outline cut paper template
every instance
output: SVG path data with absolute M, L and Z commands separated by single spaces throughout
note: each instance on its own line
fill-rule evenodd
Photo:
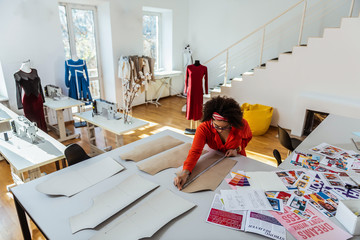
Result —
M 129 177 L 115 187 L 104 193 L 95 197 L 93 200 L 93 204 L 90 208 L 83 212 L 70 218 L 70 222 L 71 228 L 73 234 L 78 231 L 84 229 L 89 229 L 94 228 L 130 204 L 145 194 L 159 186 L 158 184 L 155 184 L 137 175 L 134 175 Z
M 164 151 L 172 148 L 184 143 L 184 141 L 174 138 L 170 136 L 165 136 L 145 143 L 137 146 L 125 153 L 120 154 L 121 159 L 126 160 L 131 160 L 135 162 L 137 162 L 143 160 L 152 156 L 160 153 Z
M 210 190 L 214 191 L 230 171 L 234 166 L 237 162 L 235 159 L 226 158 L 220 162 L 204 173 L 193 182 L 188 185 L 188 186 L 181 191 L 189 193 L 196 192 L 206 190 Z M 210 156 L 206 155 L 201 157 L 192 172 L 188 181 L 197 176 L 201 172 L 211 165 L 213 163 L 223 156 L 218 154 L 214 154 Z
M 186 159 L 192 144 L 190 143 L 185 143 L 183 144 L 175 147 L 165 152 L 163 152 L 154 156 L 153 156 L 142 162 L 137 164 L 137 166 L 139 169 L 152 175 L 154 175 L 159 172 L 166 169 L 171 168 L 177 168 L 181 166 Z M 207 151 L 208 150 L 203 150 L 202 154 L 206 153 Z
M 38 191 L 49 195 L 63 195 L 69 197 L 84 190 L 85 189 L 100 182 L 109 177 L 123 170 L 124 168 L 123 166 L 113 159 L 109 157 L 105 158 L 95 162 L 88 166 L 83 166 L 78 164 L 68 169 L 65 173 L 56 175 L 37 185 L 36 188 Z
M 130 240 L 136 240 L 148 237 L 150 237 L 170 221 L 191 209 L 196 205 L 176 195 L 168 190 L 165 190 L 146 202 L 136 209 L 130 212 L 120 219 L 113 227 L 108 230 L 102 230 L 91 238 L 91 240 L 123 239 Z
M 262 172 L 258 171 L 260 172 L 246 172 L 246 176 L 250 177 L 249 178 L 248 181 L 250 182 L 250 186 L 255 189 L 262 189 L 265 191 L 286 191 L 288 190 L 281 180 L 277 175 L 275 172 Z

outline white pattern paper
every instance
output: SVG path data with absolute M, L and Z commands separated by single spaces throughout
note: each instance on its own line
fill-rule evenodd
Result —
M 281 180 L 277 175 L 276 172 L 246 172 L 246 176 L 249 176 L 248 180 L 252 189 L 262 189 L 265 191 L 286 191 L 288 190 Z
M 273 210 L 273 209 L 268 200 L 263 190 L 259 190 L 246 188 L 239 190 L 221 190 L 221 196 L 224 202 L 225 208 L 227 211 L 244 210 Z
M 142 196 L 159 186 L 158 184 L 155 184 L 137 175 L 134 175 L 129 177 L 110 190 L 98 196 L 93 199 L 93 204 L 90 208 L 83 212 L 70 218 L 70 222 L 72 233 L 74 233 L 80 230 L 94 228 Z
M 135 240 L 150 237 L 156 232 L 170 221 L 194 207 L 194 204 L 176 195 L 169 190 L 165 190 L 147 201 L 136 209 L 128 213 L 118 221 L 114 227 L 108 230 L 99 231 L 92 239 L 93 240 L 122 239 L 131 240 Z
M 109 177 L 123 170 L 124 168 L 123 166 L 113 159 L 109 157 L 100 160 L 85 167 L 80 164 L 75 165 L 70 168 L 65 172 L 51 177 L 45 181 L 37 185 L 36 189 L 41 192 L 50 195 L 63 195 L 69 197 L 84 190 L 85 189 L 100 182 Z

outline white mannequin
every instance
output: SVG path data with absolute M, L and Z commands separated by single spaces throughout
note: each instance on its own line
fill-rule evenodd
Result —
M 22 62 L 22 64 L 20 68 L 20 70 L 26 73 L 30 73 L 32 71 L 30 67 L 30 60 L 29 60 Z
M 72 60 L 74 61 L 78 61 L 79 59 L 77 55 L 75 54 L 72 55 Z

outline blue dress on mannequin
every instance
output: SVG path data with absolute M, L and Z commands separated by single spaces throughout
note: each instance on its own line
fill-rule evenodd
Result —
M 80 59 L 76 61 L 70 59 L 65 61 L 65 83 L 66 85 L 69 89 L 69 97 L 76 99 L 83 100 L 92 100 L 91 94 L 89 90 L 89 78 L 86 64 L 85 60 Z

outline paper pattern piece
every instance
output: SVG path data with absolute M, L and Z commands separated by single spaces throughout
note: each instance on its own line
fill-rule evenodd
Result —
M 144 161 L 137 163 L 137 167 L 141 170 L 150 174 L 153 175 L 163 170 L 170 168 L 177 168 L 181 166 L 183 164 L 187 157 L 192 144 L 190 143 L 184 143 L 169 150 L 156 155 L 149 158 Z M 208 152 L 207 150 L 203 150 L 202 154 Z
M 227 211 L 242 210 L 273 210 L 273 209 L 266 197 L 264 192 L 261 190 L 256 190 L 248 188 L 244 188 L 240 190 L 221 190 L 221 196 L 224 202 L 225 208 Z
M 316 211 L 313 207 L 309 205 L 305 211 L 305 212 L 311 216 L 310 220 L 307 221 L 297 215 L 291 211 L 289 207 L 285 207 L 284 213 L 275 212 L 271 211 L 271 213 L 291 234 L 297 239 L 308 239 L 325 240 L 329 240 L 348 239 L 352 237 L 349 233 L 343 230 L 330 220 L 321 215 L 322 214 Z
M 247 232 L 251 232 L 265 236 L 272 239 L 281 240 L 285 240 L 286 238 L 286 229 L 280 224 L 278 220 L 271 215 L 272 214 L 267 211 L 248 211 L 247 213 L 245 231 Z
M 164 151 L 172 148 L 184 143 L 184 141 L 175 138 L 170 136 L 166 136 L 159 138 L 149 142 L 137 146 L 125 153 L 120 154 L 121 159 L 126 160 L 133 160 L 131 161 L 137 162 L 143 160 L 152 156 L 160 153 Z
M 106 231 L 105 230 L 101 231 L 92 238 L 92 240 L 122 239 L 131 240 L 136 240 L 152 236 L 156 232 L 170 221 L 191 209 L 196 205 L 176 195 L 168 190 L 165 190 L 146 202 L 136 209 L 128 213 L 117 222 L 114 227 Z
M 36 189 L 41 192 L 50 195 L 63 195 L 69 197 L 84 190 L 89 187 L 96 184 L 113 175 L 123 170 L 124 168 L 123 166 L 113 159 L 109 157 L 105 158 L 95 162 L 88 166 L 76 165 L 72 167 L 65 173 L 56 175 L 37 185 Z
M 70 218 L 70 222 L 72 233 L 76 232 L 83 229 L 89 229 L 94 228 L 130 204 L 145 194 L 159 186 L 158 184 L 155 184 L 137 175 L 134 175 L 129 177 L 119 184 L 110 190 L 98 196 L 93 199 L 93 204 L 90 208 L 83 212 Z
M 239 230 L 244 230 L 246 211 L 225 211 L 225 208 L 223 203 L 222 203 L 220 194 L 215 194 L 209 213 L 207 217 L 206 222 L 220 226 L 221 226 L 232 229 Z
M 181 191 L 189 193 L 206 190 L 210 190 L 214 191 L 234 166 L 237 162 L 235 159 L 226 158 L 220 162 L 204 173 L 193 182 L 191 183 L 185 188 Z M 216 154 L 209 156 L 205 155 L 201 157 L 193 170 L 188 181 L 195 177 L 213 163 L 215 162 L 223 156 Z
M 275 172 L 246 172 L 246 176 L 250 177 L 248 180 L 250 183 L 251 188 L 258 189 L 263 189 L 263 191 L 286 191 L 288 190 L 281 180 L 277 175 Z

